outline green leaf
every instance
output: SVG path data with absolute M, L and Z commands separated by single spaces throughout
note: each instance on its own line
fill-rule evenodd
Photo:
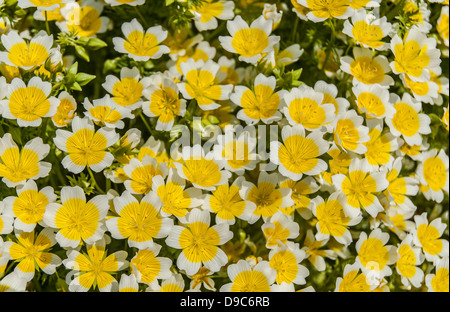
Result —
M 80 85 L 76 82 L 75 81 L 71 87 L 72 90 L 78 91 L 82 91 L 82 89 Z
M 102 40 L 98 38 L 90 38 L 88 42 L 87 43 L 86 47 L 87 47 L 92 50 L 97 50 L 107 46 L 107 43 Z
M 86 61 L 89 62 L 90 60 L 89 56 L 85 48 L 82 46 L 77 45 L 75 48 L 76 55 L 80 57 Z
M 83 86 L 87 84 L 91 81 L 97 77 L 95 75 L 91 75 L 86 73 L 77 73 L 75 77 L 75 81 L 81 86 Z
M 168 6 L 175 2 L 175 0 L 166 0 L 165 2 L 166 6 Z
M 78 62 L 76 62 L 70 66 L 67 70 L 67 76 L 75 76 L 78 70 Z

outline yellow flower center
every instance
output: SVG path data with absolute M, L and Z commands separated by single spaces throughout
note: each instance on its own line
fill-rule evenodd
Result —
M 419 130 L 420 126 L 420 121 L 418 113 L 411 106 L 406 103 L 399 102 L 394 105 L 396 112 L 393 117 L 392 122 L 393 126 L 401 133 L 406 136 L 412 136 L 416 134 Z
M 414 40 L 410 40 L 405 44 L 398 44 L 394 47 L 395 57 L 395 61 L 394 65 L 397 72 L 401 73 L 405 73 L 410 76 L 415 77 L 419 77 L 430 62 L 430 58 L 427 54 L 427 49 L 426 45 L 420 46 L 418 42 Z
M 382 67 L 378 62 L 371 58 L 366 56 L 357 57 L 350 65 L 350 70 L 353 76 L 359 81 L 365 84 L 372 84 L 379 83 L 383 82 L 385 73 Z
M 8 58 L 14 65 L 24 67 L 31 67 L 38 66 L 44 63 L 49 56 L 47 49 L 42 45 L 38 43 L 31 43 L 28 45 L 23 42 L 18 43 L 11 47 L 8 54 Z
M 159 50 L 158 41 L 157 37 L 153 34 L 149 33 L 143 33 L 137 30 L 130 32 L 126 40 L 124 47 L 129 53 L 138 56 L 153 56 Z
M 231 45 L 235 49 L 236 53 L 244 57 L 252 57 L 261 53 L 267 48 L 269 44 L 269 40 L 267 34 L 263 30 L 256 28 L 244 28 L 236 32 L 232 39 Z
M 266 277 L 264 274 L 258 271 L 243 271 L 237 275 L 234 279 L 231 289 L 232 292 L 270 292 L 270 286 Z
M 218 232 L 213 228 L 202 222 L 193 222 L 181 232 L 179 239 L 180 246 L 188 260 L 194 263 L 210 261 L 215 257 L 218 251 L 218 246 L 220 243 L 220 237 Z
M 14 91 L 11 95 L 9 101 L 9 108 L 13 116 L 19 119 L 27 121 L 34 121 L 44 116 L 49 112 L 50 108 L 50 103 L 47 99 L 47 97 L 44 92 L 40 89 L 34 86 L 32 87 L 20 88 Z
M 100 133 L 93 131 L 89 129 L 80 129 L 67 139 L 66 144 L 67 151 L 72 162 L 76 165 L 82 166 L 98 164 L 103 160 L 106 154 L 107 141 L 104 135 Z

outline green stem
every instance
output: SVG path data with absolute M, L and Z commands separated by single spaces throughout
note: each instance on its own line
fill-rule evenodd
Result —
M 44 11 L 45 19 L 45 23 L 47 34 L 50 35 L 50 31 L 48 22 L 47 11 Z
M 94 186 L 98 192 L 102 193 L 104 194 L 105 192 L 101 189 L 97 183 L 93 173 L 89 166 L 87 168 L 91 179 L 94 184 Z
M 331 33 L 331 37 L 328 45 L 326 54 L 321 70 L 324 71 L 328 62 L 329 58 L 331 54 L 332 49 L 334 45 L 336 36 L 335 31 L 334 19 L 330 20 Z
M 140 117 L 147 129 L 150 133 L 151 135 L 153 132 L 153 130 L 152 129 L 145 118 L 145 117 L 142 113 L 142 111 L 140 111 L 139 114 Z
M 291 41 L 295 41 L 295 36 L 297 32 L 298 22 L 299 24 L 299 19 L 298 17 L 296 18 L 295 19 L 294 25 L 291 37 Z
M 52 169 L 56 169 L 54 170 L 60 183 L 61 183 L 61 186 L 64 186 L 66 183 L 65 178 L 61 171 L 61 169 L 59 165 L 60 164 L 54 164 L 56 165 L 52 166 Z
M 145 27 L 148 28 L 148 26 L 147 22 L 142 14 L 137 7 L 138 6 L 134 6 L 134 9 L 137 14 L 142 21 Z

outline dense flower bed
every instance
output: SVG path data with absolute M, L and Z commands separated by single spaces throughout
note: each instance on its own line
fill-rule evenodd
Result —
M 322 291 L 449 291 L 449 141 L 449 0 L 294 0 L 290 1 L 226 0 L 0 0 L 0 291 Z

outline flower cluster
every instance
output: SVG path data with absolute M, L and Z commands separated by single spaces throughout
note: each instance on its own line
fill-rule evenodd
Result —
M 291 291 L 449 291 L 449 67 L 449 0 L 298 0 L 284 1 L 232 0 L 0 0 L 0 291 L 68 291 L 145 292 L 220 291 L 224 292 Z

